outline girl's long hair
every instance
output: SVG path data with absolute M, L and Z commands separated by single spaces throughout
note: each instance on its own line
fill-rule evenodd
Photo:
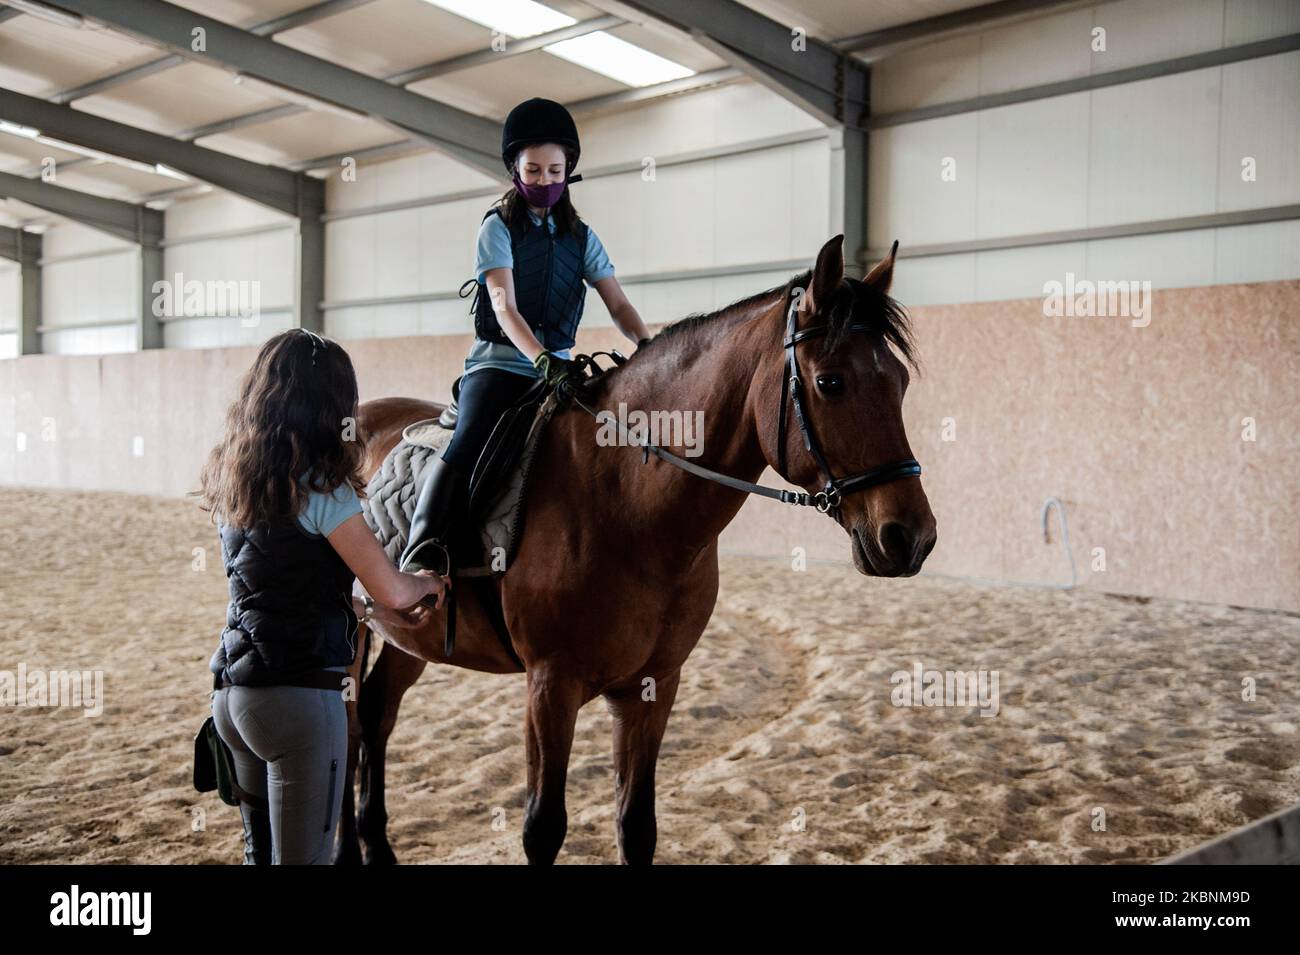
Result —
M 501 206 L 503 219 L 513 234 L 521 234 L 526 231 L 530 224 L 527 202 L 512 185 L 497 203 Z M 571 200 L 570 189 L 566 186 L 561 197 L 550 210 L 550 215 L 556 220 L 556 236 L 564 235 L 574 230 L 580 217 Z M 562 146 L 566 156 L 566 175 L 574 167 L 574 158 L 571 149 Z
M 190 494 L 200 496 L 200 506 L 226 525 L 249 528 L 263 521 L 297 514 L 312 491 L 331 493 L 346 481 L 363 497 L 365 485 L 360 473 L 365 450 L 356 423 L 358 391 L 353 365 L 346 351 L 336 342 L 302 329 L 291 329 L 266 341 L 240 383 L 238 397 L 229 407 L 222 439 L 211 451 L 200 476 L 200 489 Z M 310 471 L 307 482 L 297 479 Z

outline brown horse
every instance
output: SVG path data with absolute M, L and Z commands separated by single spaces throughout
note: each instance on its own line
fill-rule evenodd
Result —
M 566 835 L 565 783 L 577 712 L 598 695 L 604 696 L 613 715 L 617 840 L 623 863 L 649 863 L 656 846 L 654 770 L 683 665 L 709 621 L 718 591 L 718 538 L 747 495 L 624 447 L 599 446 L 596 421 L 572 405 L 554 416 L 541 440 L 531 479 L 526 527 L 513 566 L 495 583 L 515 650 L 526 667 L 526 803 L 522 845 L 530 863 L 552 863 Z M 770 465 L 787 481 L 815 493 L 825 487 L 816 454 L 838 474 L 869 471 L 911 455 L 900 409 L 909 374 L 890 344 L 910 361 L 911 347 L 904 315 L 887 294 L 894 264 L 893 252 L 862 281 L 844 278 L 842 235 L 827 241 L 810 272 L 709 315 L 691 317 L 666 328 L 618 369 L 608 372 L 588 401 L 601 408 L 703 410 L 706 441 L 694 463 L 751 482 Z M 518 672 L 470 590 L 460 582 L 455 657 L 444 657 L 442 612 L 413 627 L 400 613 L 380 612 L 372 626 L 387 644 L 364 683 L 351 725 L 354 748 L 360 735 L 361 796 L 355 820 L 349 785 L 336 860 L 395 862 L 385 831 L 384 755 L 402 697 L 430 661 L 498 673 Z M 889 577 L 915 575 L 936 542 L 935 521 L 918 477 L 910 472 L 848 491 L 829 514 L 850 534 L 854 564 L 862 574 Z M 438 415 L 442 406 L 409 398 L 365 402 L 360 411 L 368 452 L 368 473 L 373 475 L 408 423 Z M 829 333 L 810 335 L 798 345 L 803 402 L 797 422 L 778 428 L 778 408 L 785 413 L 787 312 L 800 330 L 829 324 Z M 816 438 L 811 448 L 801 438 L 804 420 Z

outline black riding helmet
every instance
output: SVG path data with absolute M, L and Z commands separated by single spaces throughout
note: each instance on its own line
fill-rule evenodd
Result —
M 512 171 L 517 154 L 524 147 L 537 143 L 553 142 L 559 144 L 572 154 L 566 173 L 571 174 L 577 164 L 580 153 L 580 144 L 576 125 L 570 113 L 562 104 L 544 98 L 533 98 L 519 104 L 511 110 L 503 125 L 502 144 L 502 158 L 507 169 Z

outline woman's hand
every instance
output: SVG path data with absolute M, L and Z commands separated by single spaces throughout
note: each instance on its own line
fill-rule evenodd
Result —
M 416 596 L 400 609 L 411 606 L 411 613 L 422 618 L 430 609 L 422 602 L 426 596 L 436 596 L 435 609 L 441 609 L 445 599 L 446 592 L 452 585 L 450 578 L 428 569 L 424 569 L 411 574 L 404 573 L 403 576 L 410 579 L 414 585 L 412 591 Z

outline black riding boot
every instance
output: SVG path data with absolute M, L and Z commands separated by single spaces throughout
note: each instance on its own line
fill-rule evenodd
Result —
M 428 471 L 416 503 L 407 544 L 399 565 L 407 573 L 429 568 L 439 574 L 447 573 L 452 534 L 465 507 L 466 478 L 461 471 L 438 455 L 427 464 Z

